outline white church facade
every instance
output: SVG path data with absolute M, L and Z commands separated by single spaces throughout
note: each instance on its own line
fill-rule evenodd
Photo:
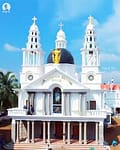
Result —
M 109 107 L 105 106 L 105 100 L 104 89 L 101 90 L 102 78 L 102 74 L 100 70 L 100 50 L 97 46 L 96 41 L 96 36 L 94 26 L 94 21 L 93 17 L 89 17 L 88 24 L 86 28 L 83 48 L 81 50 L 82 60 L 81 71 L 81 75 L 79 78 L 76 68 L 73 57 L 67 49 L 67 44 L 66 37 L 61 25 L 56 37 L 55 43 L 55 47 L 48 56 L 46 65 L 44 62 L 44 53 L 41 47 L 39 30 L 36 24 L 36 19 L 34 16 L 33 23 L 29 30 L 28 40 L 25 48 L 23 48 L 23 58 L 22 69 L 20 73 L 20 78 L 21 88 L 18 92 L 19 99 L 18 100 L 18 107 L 16 108 L 8 109 L 8 116 L 12 117 L 12 123 L 11 138 L 14 142 L 18 142 L 23 141 L 27 139 L 27 143 L 32 142 L 34 143 L 36 138 L 42 139 L 44 143 L 50 144 L 52 139 L 62 139 L 63 143 L 70 144 L 72 139 L 76 139 L 81 144 L 86 144 L 92 140 L 99 144 L 103 144 L 104 140 L 104 122 L 107 117 L 111 112 Z M 30 111 L 32 106 L 32 112 Z

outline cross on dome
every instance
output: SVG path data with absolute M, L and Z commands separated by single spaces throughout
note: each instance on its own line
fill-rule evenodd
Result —
M 37 18 L 35 16 L 32 18 L 34 25 L 36 22 Z
M 62 22 L 59 24 L 60 29 L 61 31 L 63 26 L 64 26 Z
M 89 24 L 94 24 L 94 20 L 92 16 L 90 16 L 88 17 L 89 21 Z

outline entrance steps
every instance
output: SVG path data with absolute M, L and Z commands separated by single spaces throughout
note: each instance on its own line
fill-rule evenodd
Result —
M 10 143 L 8 144 L 3 147 L 7 150 L 48 150 L 48 148 L 51 148 L 53 150 L 110 150 L 105 147 L 101 145 L 93 144 L 78 144 L 72 143 L 74 144 L 69 144 L 57 143 L 59 142 L 55 143 L 51 143 L 49 147 L 48 146 L 47 144 L 44 144 L 40 142 L 36 142 L 38 143 L 14 143 L 16 144 Z

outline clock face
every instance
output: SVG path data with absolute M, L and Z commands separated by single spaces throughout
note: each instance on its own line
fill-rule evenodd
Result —
M 28 75 L 28 80 L 33 80 L 33 75 Z
M 94 76 L 93 75 L 89 75 L 88 78 L 90 81 L 94 80 Z

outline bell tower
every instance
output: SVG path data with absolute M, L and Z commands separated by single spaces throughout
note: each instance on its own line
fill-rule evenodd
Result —
M 66 37 L 64 32 L 62 28 L 63 26 L 63 25 L 61 22 L 59 25 L 60 29 L 57 33 L 55 44 L 55 48 L 57 49 L 58 48 L 66 48 L 66 42 L 67 44 L 66 40 Z
M 94 25 L 94 21 L 93 17 L 90 16 L 88 19 L 88 26 L 87 24 L 84 40 L 84 44 L 82 50 L 81 48 L 82 60 L 82 69 L 81 78 L 81 82 L 87 86 L 93 89 L 96 88 L 94 89 L 98 89 L 101 87 L 99 86 L 102 81 L 102 78 L 100 70 L 100 51 L 98 47 L 97 46 L 96 41 L 96 37 Z
M 31 82 L 35 80 L 40 77 L 43 73 L 43 53 L 40 42 L 39 30 L 37 24 L 36 26 L 36 22 L 37 18 L 35 17 L 33 17 L 32 20 L 33 20 L 33 24 L 31 26 L 29 30 L 28 40 L 26 44 L 26 48 L 21 49 L 23 50 L 23 55 L 22 70 L 20 75 L 20 79 L 21 87 L 23 87 L 27 85 Z

